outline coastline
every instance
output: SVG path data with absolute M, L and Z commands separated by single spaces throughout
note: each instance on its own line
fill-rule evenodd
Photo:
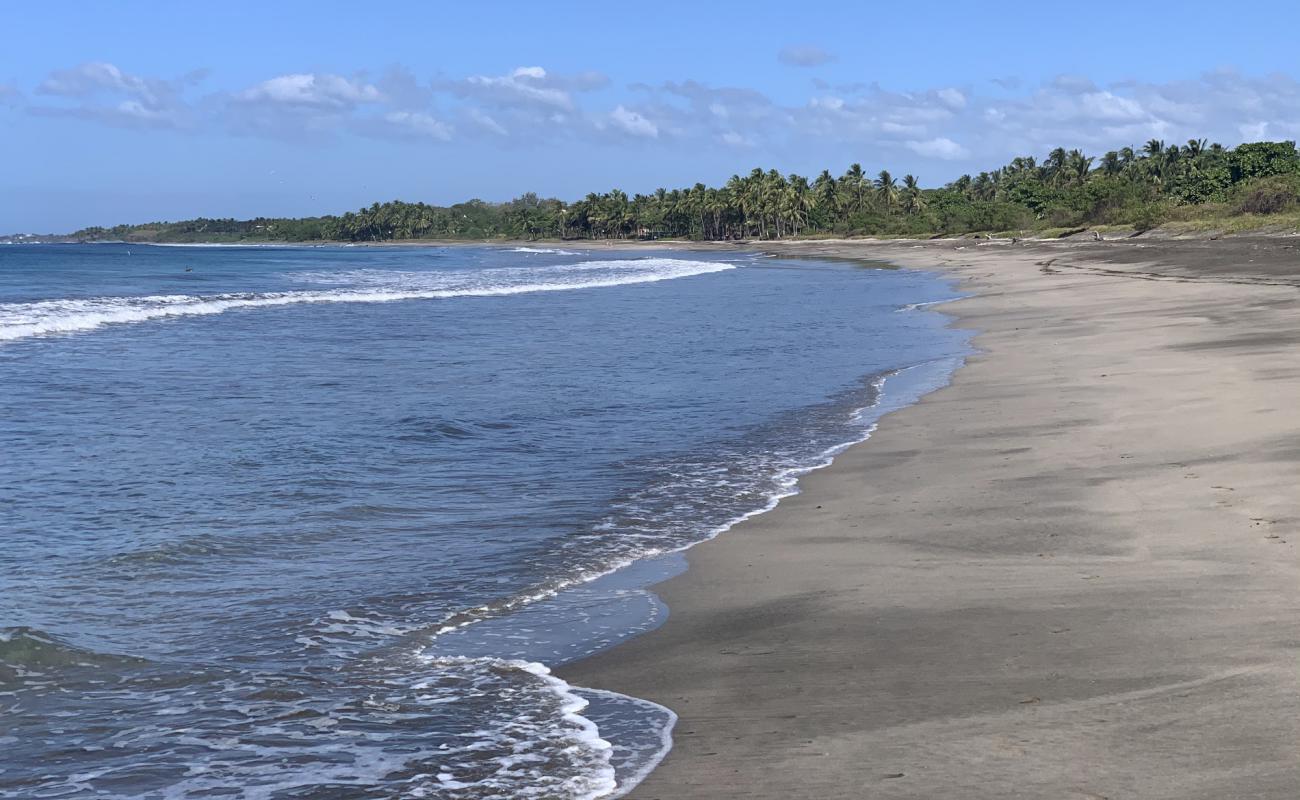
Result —
M 949 271 L 968 296 L 942 309 L 978 332 L 973 355 L 947 386 L 884 418 L 874 435 L 800 481 L 800 493 L 686 554 L 690 570 L 654 588 L 672 611 L 664 627 L 556 672 L 574 685 L 616 691 L 665 705 L 680 716 L 669 755 L 631 797 L 1290 797 L 1300 782 L 1300 681 L 1293 666 L 1300 637 L 1300 577 L 1294 545 L 1300 428 L 1291 407 L 1300 387 L 1298 261 L 1285 239 L 1117 243 L 835 242 L 764 243 L 759 249 L 793 255 L 857 258 Z

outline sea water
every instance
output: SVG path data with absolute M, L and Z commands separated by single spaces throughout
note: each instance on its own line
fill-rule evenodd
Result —
M 0 798 L 585 798 L 626 792 L 669 746 L 673 711 L 633 698 L 568 686 L 549 670 L 654 627 L 670 613 L 645 586 L 685 566 L 677 553 L 796 491 L 797 477 L 868 434 L 880 415 L 944 383 L 967 350 L 967 336 L 925 305 L 955 296 L 952 286 L 936 274 L 736 252 L 559 247 L 174 247 L 104 244 L 0 247 L 0 768 Z

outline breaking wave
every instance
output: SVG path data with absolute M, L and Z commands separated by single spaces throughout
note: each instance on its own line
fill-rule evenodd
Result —
M 23 303 L 0 304 L 0 344 L 43 335 L 89 331 L 107 325 L 145 322 L 175 317 L 213 315 L 237 309 L 252 309 L 316 303 L 378 303 L 411 300 L 501 296 L 540 292 L 612 287 L 661 281 L 734 269 L 732 264 L 667 258 L 601 260 L 535 268 L 505 268 L 447 271 L 402 271 L 369 269 L 294 273 L 291 280 L 330 288 L 273 292 L 246 292 L 199 295 L 178 294 L 123 297 L 66 298 Z

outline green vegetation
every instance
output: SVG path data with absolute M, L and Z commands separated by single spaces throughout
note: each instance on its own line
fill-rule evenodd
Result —
M 183 242 L 465 239 L 685 238 L 719 240 L 819 235 L 926 236 L 989 232 L 1059 235 L 1085 228 L 1109 227 L 1143 231 L 1159 226 L 1242 230 L 1272 219 L 1290 225 L 1300 197 L 1300 156 L 1294 142 L 1256 142 L 1230 149 L 1196 139 L 1179 146 L 1152 139 L 1138 151 L 1128 147 L 1096 158 L 1058 147 L 1041 162 L 1023 156 L 994 171 L 963 176 L 941 188 L 922 190 L 915 175 L 897 179 L 886 170 L 870 178 L 857 163 L 837 178 L 825 170 L 814 179 L 758 169 L 716 188 L 703 185 L 631 196 L 618 189 L 569 203 L 528 194 L 500 205 L 476 200 L 447 207 L 393 201 L 337 216 L 296 219 L 209 219 L 85 229 L 73 235 L 80 239 Z

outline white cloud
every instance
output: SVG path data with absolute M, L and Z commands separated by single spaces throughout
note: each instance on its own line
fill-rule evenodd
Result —
M 509 131 L 489 115 L 476 108 L 470 108 L 468 111 L 469 118 L 479 126 L 490 132 L 500 136 L 505 136 L 509 135 Z
M 952 109 L 960 109 L 966 107 L 967 99 L 964 93 L 957 89 L 953 88 L 945 88 L 937 90 L 936 94 L 940 101 Z
M 1238 129 L 1243 140 L 1263 140 L 1267 138 L 1268 134 L 1268 122 L 1255 122 L 1238 125 Z
M 54 99 L 50 102 L 28 106 L 28 112 L 41 116 L 81 118 L 118 126 L 135 127 L 180 128 L 190 126 L 193 111 L 183 97 L 185 90 L 204 78 L 204 71 L 196 71 L 173 81 L 129 74 L 110 62 L 86 62 L 71 68 L 52 71 L 36 88 L 36 94 Z M 0 102 L 6 100 L 4 93 L 0 93 Z M 21 95 L 15 91 L 14 102 Z
M 163 122 L 171 120 L 168 112 L 148 107 L 136 100 L 125 100 L 117 105 L 116 111 L 124 117 L 137 119 L 144 122 Z
M 106 62 L 89 62 L 52 72 L 34 87 L 0 86 L 0 104 L 41 116 L 75 118 L 124 127 L 216 131 L 288 139 L 352 135 L 425 142 L 454 140 L 458 133 L 489 135 L 500 146 L 547 147 L 561 141 L 611 144 L 632 138 L 717 149 L 762 146 L 780 152 L 819 152 L 829 167 L 871 153 L 880 166 L 909 170 L 926 162 L 961 162 L 963 168 L 992 168 L 1019 154 L 1042 156 L 1053 147 L 1078 147 L 1093 155 L 1155 137 L 1175 141 L 1203 137 L 1229 144 L 1263 138 L 1300 138 L 1300 82 L 1287 75 L 1248 76 L 1226 69 L 1184 80 L 1159 83 L 1132 81 L 1099 85 L 1083 76 L 1064 76 L 1030 87 L 1002 78 L 995 85 L 949 85 L 893 90 L 871 83 L 841 84 L 813 81 L 817 91 L 800 102 L 778 103 L 754 88 L 682 80 L 631 86 L 631 92 L 599 92 L 610 80 L 598 71 L 556 74 L 539 65 L 522 65 L 498 74 L 426 79 L 395 66 L 373 81 L 363 75 L 299 72 L 271 76 L 239 90 L 196 95 L 201 72 L 170 80 L 138 75 Z
M 726 131 L 718 136 L 719 141 L 731 147 L 744 148 L 750 148 L 755 146 L 754 141 L 735 131 Z
M 395 132 L 406 133 L 419 137 L 428 138 L 446 141 L 451 139 L 451 127 L 425 112 L 393 111 L 385 114 L 382 119 L 391 125 Z
M 906 124 L 887 119 L 879 122 L 879 131 L 889 134 L 894 134 L 902 136 L 921 136 L 925 135 L 927 129 L 925 125 L 921 124 Z
M 1085 115 L 1098 120 L 1115 121 L 1133 121 L 1146 119 L 1149 115 L 1137 101 L 1127 98 L 1117 96 L 1108 91 L 1097 91 L 1080 95 L 1081 112 Z
M 236 98 L 242 102 L 271 104 L 291 108 L 335 110 L 346 110 L 365 103 L 377 103 L 384 97 L 374 85 L 332 74 L 308 73 L 297 73 L 273 77 L 237 94 Z
M 568 92 L 548 81 L 548 73 L 542 67 L 521 67 L 504 76 L 491 76 L 475 75 L 448 85 L 450 89 L 464 98 L 502 107 L 536 106 L 567 111 L 572 110 L 575 106 L 572 96 Z
M 622 105 L 618 105 L 608 116 L 614 127 L 632 136 L 648 138 L 657 138 L 660 132 L 656 125 L 640 113 L 628 109 Z
M 911 140 L 904 143 L 906 147 L 919 155 L 930 158 L 935 158 L 943 160 L 959 160 L 969 156 L 969 151 L 961 145 L 946 137 L 936 137 L 930 140 L 920 141 Z
M 160 81 L 150 81 L 124 72 L 114 64 L 103 62 L 87 62 L 70 69 L 53 71 L 37 88 L 38 93 L 71 97 L 85 97 L 101 92 L 116 92 L 137 95 L 152 102 L 157 100 L 153 89 L 164 84 Z
M 775 104 L 765 95 L 753 89 L 733 86 L 714 87 L 697 81 L 670 81 L 654 86 L 641 84 L 631 87 L 646 97 L 646 101 L 635 104 L 635 112 L 656 128 L 660 139 L 696 140 L 715 146 L 728 140 L 726 133 L 744 129 L 747 139 L 754 142 L 763 132 L 778 129 L 782 124 L 778 117 L 789 113 Z M 610 127 L 597 125 L 598 131 Z M 630 107 L 624 103 L 625 112 Z

